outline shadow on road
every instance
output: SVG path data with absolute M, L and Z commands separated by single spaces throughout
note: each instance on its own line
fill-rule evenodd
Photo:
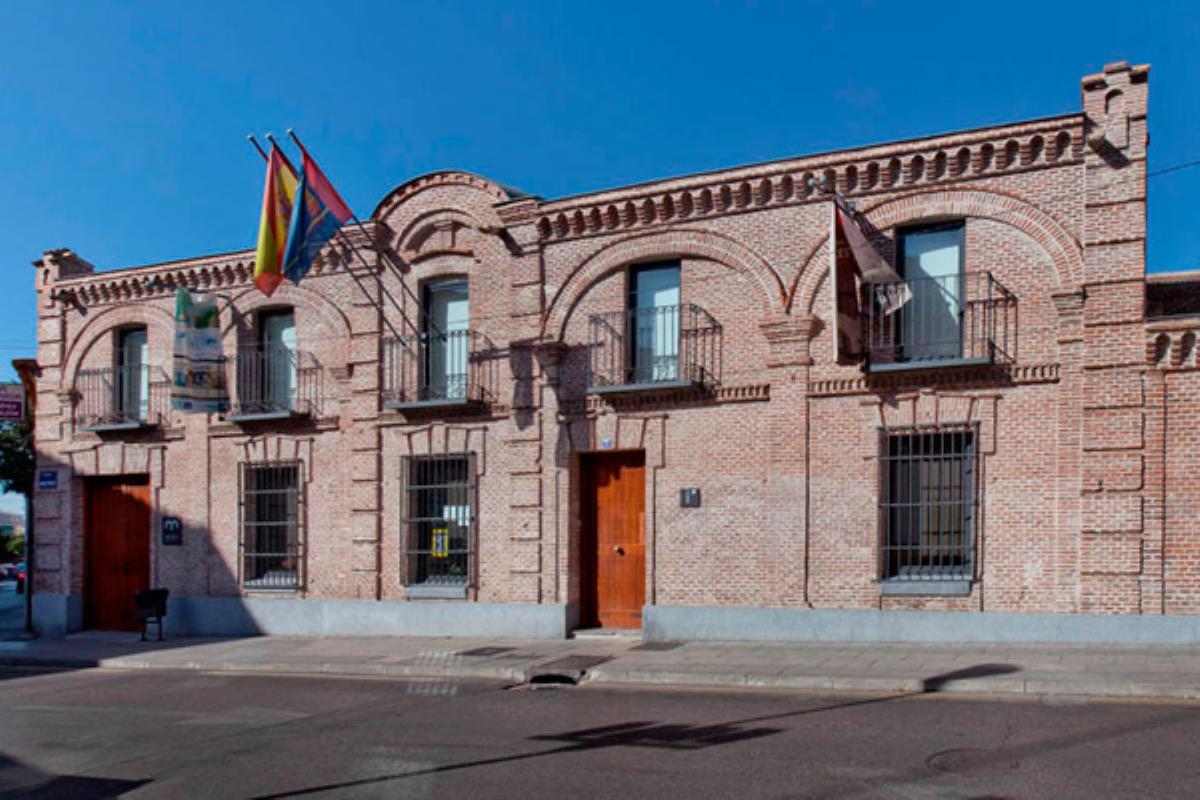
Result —
M 0 800 L 19 797 L 28 800 L 102 800 L 119 797 L 149 783 L 151 780 L 131 780 L 74 776 L 51 776 L 6 755 L 0 754 Z
M 260 796 L 254 800 L 278 800 L 315 794 L 479 767 L 613 747 L 643 747 L 690 751 L 779 734 L 788 729 L 779 727 L 746 727 L 759 723 L 786 719 L 899 700 L 937 691 L 948 682 L 1019 672 L 1019 666 L 995 663 L 978 665 L 930 677 L 923 681 L 923 691 L 905 692 L 705 725 L 678 724 L 644 721 L 636 721 L 607 726 L 529 737 L 530 741 L 563 742 L 565 746 L 535 752 L 462 762 L 409 772 L 311 787 L 305 789 Z

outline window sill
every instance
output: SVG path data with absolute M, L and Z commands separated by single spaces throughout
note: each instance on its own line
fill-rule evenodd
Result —
M 293 417 L 302 416 L 299 411 L 289 410 L 280 410 L 276 411 L 242 412 L 227 413 L 224 417 L 225 422 L 238 423 L 262 421 L 270 421 L 288 419 Z
M 931 370 L 968 367 L 988 366 L 993 364 L 993 360 L 986 357 L 973 358 L 949 357 L 906 361 L 877 363 L 867 363 L 866 372 L 875 373 Z
M 909 579 L 890 579 L 879 581 L 880 594 L 884 596 L 918 596 L 959 597 L 970 596 L 972 584 L 971 579 L 944 579 L 932 578 L 923 580 Z
M 653 392 L 690 390 L 700 387 L 699 383 L 687 380 L 666 380 L 662 381 L 649 381 L 633 383 L 589 386 L 587 390 L 589 394 L 603 395 L 610 394 L 633 394 Z
M 426 584 L 406 586 L 406 592 L 408 599 L 466 599 L 468 592 L 468 587 L 465 583 L 461 585 L 434 585 Z
M 119 422 L 102 422 L 82 425 L 78 426 L 78 430 L 82 431 L 99 433 L 126 432 L 136 431 L 156 426 L 148 421 L 132 420 Z

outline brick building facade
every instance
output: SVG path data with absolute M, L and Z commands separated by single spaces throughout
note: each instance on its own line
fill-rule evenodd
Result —
M 642 627 L 652 637 L 965 638 L 1196 638 L 1188 616 L 1200 611 L 1200 538 L 1195 337 L 1200 320 L 1183 284 L 1145 277 L 1147 68 L 1118 63 L 1083 79 L 1080 113 L 645 183 L 551 202 L 460 171 L 414 178 L 384 198 L 364 225 L 329 245 L 309 277 L 266 298 L 251 285 L 252 251 L 98 273 L 70 250 L 49 251 L 37 264 L 38 360 L 35 611 L 45 632 L 123 624 L 110 571 L 172 590 L 171 626 L 189 632 L 487 633 L 560 637 L 581 626 Z M 902 309 L 885 314 L 875 285 L 860 290 L 861 358 L 835 362 L 829 224 L 835 196 L 848 200 L 877 250 L 903 274 L 909 297 Z M 232 407 L 228 414 L 183 414 L 169 410 L 175 286 L 218 293 Z

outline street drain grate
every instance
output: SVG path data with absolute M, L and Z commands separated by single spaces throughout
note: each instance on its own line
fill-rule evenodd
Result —
M 955 748 L 933 754 L 926 761 L 927 766 L 940 772 L 968 776 L 991 776 L 1002 775 L 1015 771 L 1021 766 L 1020 759 L 1014 755 L 1000 750 L 991 750 L 980 748 Z
M 538 671 L 555 672 L 584 671 L 599 664 L 612 660 L 612 656 L 574 655 L 537 665 Z
M 684 642 L 654 641 L 649 641 L 630 648 L 631 651 L 658 652 L 674 650 L 683 646 Z
M 554 673 L 545 673 L 532 676 L 529 681 L 529 688 L 535 690 L 565 688 L 577 685 L 577 679 L 569 675 Z
M 467 657 L 484 657 L 495 656 L 511 652 L 516 648 L 506 647 L 485 646 L 459 652 L 457 655 Z

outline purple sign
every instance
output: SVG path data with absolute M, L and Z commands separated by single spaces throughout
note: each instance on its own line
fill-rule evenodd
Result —
M 0 384 L 0 420 L 21 420 L 25 418 L 25 398 L 24 387 L 19 383 Z

